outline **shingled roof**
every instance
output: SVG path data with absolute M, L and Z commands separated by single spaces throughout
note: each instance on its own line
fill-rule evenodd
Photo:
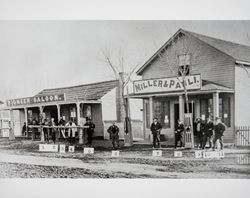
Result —
M 235 60 L 242 61 L 250 62 L 250 46 L 239 44 L 228 41 L 223 40 L 207 36 L 184 30 L 182 31 L 190 34 L 202 41 L 212 46 L 230 56 L 234 58 Z
M 118 86 L 118 80 L 114 80 L 110 81 L 107 81 L 95 83 L 81 85 L 75 86 L 66 87 L 49 89 L 45 89 L 36 95 L 37 96 L 47 95 L 56 94 L 66 94 L 66 99 L 67 101 L 86 100 L 98 100 L 100 99 L 110 91 L 116 87 Z
M 138 70 L 136 73 L 140 76 L 142 72 L 155 58 L 159 57 L 157 55 L 167 46 L 170 44 L 173 39 L 174 38 L 181 33 L 184 34 L 192 36 L 197 39 L 215 48 L 225 54 L 232 57 L 236 61 L 250 62 L 250 46 L 234 43 L 232 42 L 219 39 L 192 32 L 183 29 L 179 29 L 160 49 L 140 68 Z

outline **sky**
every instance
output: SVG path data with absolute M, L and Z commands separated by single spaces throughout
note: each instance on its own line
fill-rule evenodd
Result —
M 250 21 L 146 21 L 109 21 L 101 20 L 97 21 L 77 20 L 57 20 L 32 20 L 28 21 L 14 20 L 8 21 L 0 20 L 0 27 L 0 100 L 4 101 L 5 99 L 33 96 L 43 89 L 77 85 L 108 80 L 113 80 L 113 72 L 104 60 L 103 51 L 109 51 L 113 64 L 118 65 L 118 57 L 122 54 L 124 58 L 125 72 L 138 65 L 138 68 L 180 28 L 218 38 L 243 44 L 250 45 Z M 133 75 L 133 79 L 138 79 L 137 75 Z

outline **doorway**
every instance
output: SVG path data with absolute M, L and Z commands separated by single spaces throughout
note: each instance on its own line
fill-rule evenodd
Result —
M 58 122 L 58 118 L 57 107 L 55 106 L 48 106 L 44 107 L 43 111 L 45 114 L 46 118 L 50 120 L 52 118 L 54 118 L 55 123 L 57 124 Z
M 175 125 L 174 125 L 176 129 L 178 123 L 179 115 L 179 103 L 176 103 L 174 106 L 174 119 Z M 189 105 L 189 110 L 190 112 L 188 113 L 192 113 L 194 115 L 195 109 L 194 106 L 195 106 L 194 103 L 190 102 Z M 187 113 L 187 109 L 186 104 L 185 102 L 184 109 L 184 113 Z M 193 123 L 194 121 L 194 117 L 193 115 Z

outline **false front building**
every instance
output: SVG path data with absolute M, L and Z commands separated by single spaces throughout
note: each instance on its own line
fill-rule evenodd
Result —
M 194 118 L 199 117 L 204 120 L 210 117 L 214 120 L 217 116 L 221 117 L 227 128 L 224 137 L 225 142 L 234 142 L 234 134 L 236 126 L 249 126 L 250 122 L 250 103 L 247 101 L 250 96 L 250 80 L 249 76 L 250 70 L 250 47 L 210 37 L 180 29 L 137 71 L 137 75 L 141 76 L 143 80 L 134 81 L 133 88 L 133 94 L 130 95 L 131 98 L 139 98 L 143 99 L 144 138 L 147 140 L 151 138 L 150 125 L 154 117 L 157 117 L 163 126 L 162 134 L 162 138 L 170 142 L 174 141 L 174 131 L 178 119 L 184 120 L 184 115 L 187 111 L 185 103 L 185 98 L 184 89 L 182 85 L 182 74 L 186 71 L 185 80 L 185 86 L 187 90 L 189 102 L 188 106 Z

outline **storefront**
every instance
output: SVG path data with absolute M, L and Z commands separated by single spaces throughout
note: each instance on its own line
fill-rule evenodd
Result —
M 144 137 L 146 141 L 151 139 L 150 125 L 154 117 L 157 117 L 163 126 L 162 135 L 162 139 L 172 144 L 174 140 L 174 131 L 178 119 L 184 120 L 184 115 L 187 111 L 185 100 L 184 88 L 182 83 L 183 75 L 179 73 L 185 68 L 186 74 L 184 80 L 187 91 L 189 106 L 189 110 L 192 115 L 193 119 L 199 117 L 205 120 L 209 117 L 213 119 L 219 116 L 227 127 L 224 137 L 225 142 L 234 142 L 235 127 L 240 123 L 250 124 L 243 116 L 236 117 L 236 110 L 238 115 L 240 115 L 239 110 L 242 104 L 238 101 L 244 100 L 245 92 L 249 93 L 250 89 L 249 86 L 243 90 L 238 81 L 240 77 L 243 83 L 249 83 L 249 78 L 246 77 L 247 72 L 239 76 L 237 71 L 241 71 L 241 67 L 248 70 L 250 65 L 250 56 L 243 56 L 246 52 L 250 52 L 250 47 L 243 46 L 225 41 L 190 32 L 181 29 L 166 42 L 136 73 L 141 76 L 143 80 L 134 81 L 133 85 L 134 89 L 132 94 L 130 94 L 130 98 L 140 98 L 143 100 L 144 124 Z M 239 58 L 245 61 L 242 65 L 238 63 Z M 249 113 L 241 110 L 249 119 Z M 245 106 L 249 108 L 249 104 Z
M 14 132 L 16 136 L 21 136 L 22 127 L 25 121 L 30 126 L 35 119 L 39 125 L 41 121 L 41 118 L 45 118 L 49 119 L 53 118 L 57 124 L 61 117 L 67 122 L 71 119 L 78 125 L 83 125 L 86 121 L 87 117 L 92 119 L 96 126 L 94 136 L 97 137 L 104 137 L 103 117 L 106 117 L 105 112 L 107 107 L 112 112 L 116 112 L 116 106 L 109 106 L 110 100 L 108 101 L 104 98 L 108 95 L 113 95 L 112 100 L 115 101 L 111 104 L 116 104 L 116 90 L 118 86 L 118 81 L 114 80 L 115 81 L 108 81 L 96 83 L 63 88 L 51 89 L 46 89 L 42 91 L 38 94 L 33 97 L 21 98 L 9 100 L 6 101 L 6 108 L 3 110 L 10 110 L 10 118 L 14 124 Z M 103 104 L 105 107 L 103 110 Z

